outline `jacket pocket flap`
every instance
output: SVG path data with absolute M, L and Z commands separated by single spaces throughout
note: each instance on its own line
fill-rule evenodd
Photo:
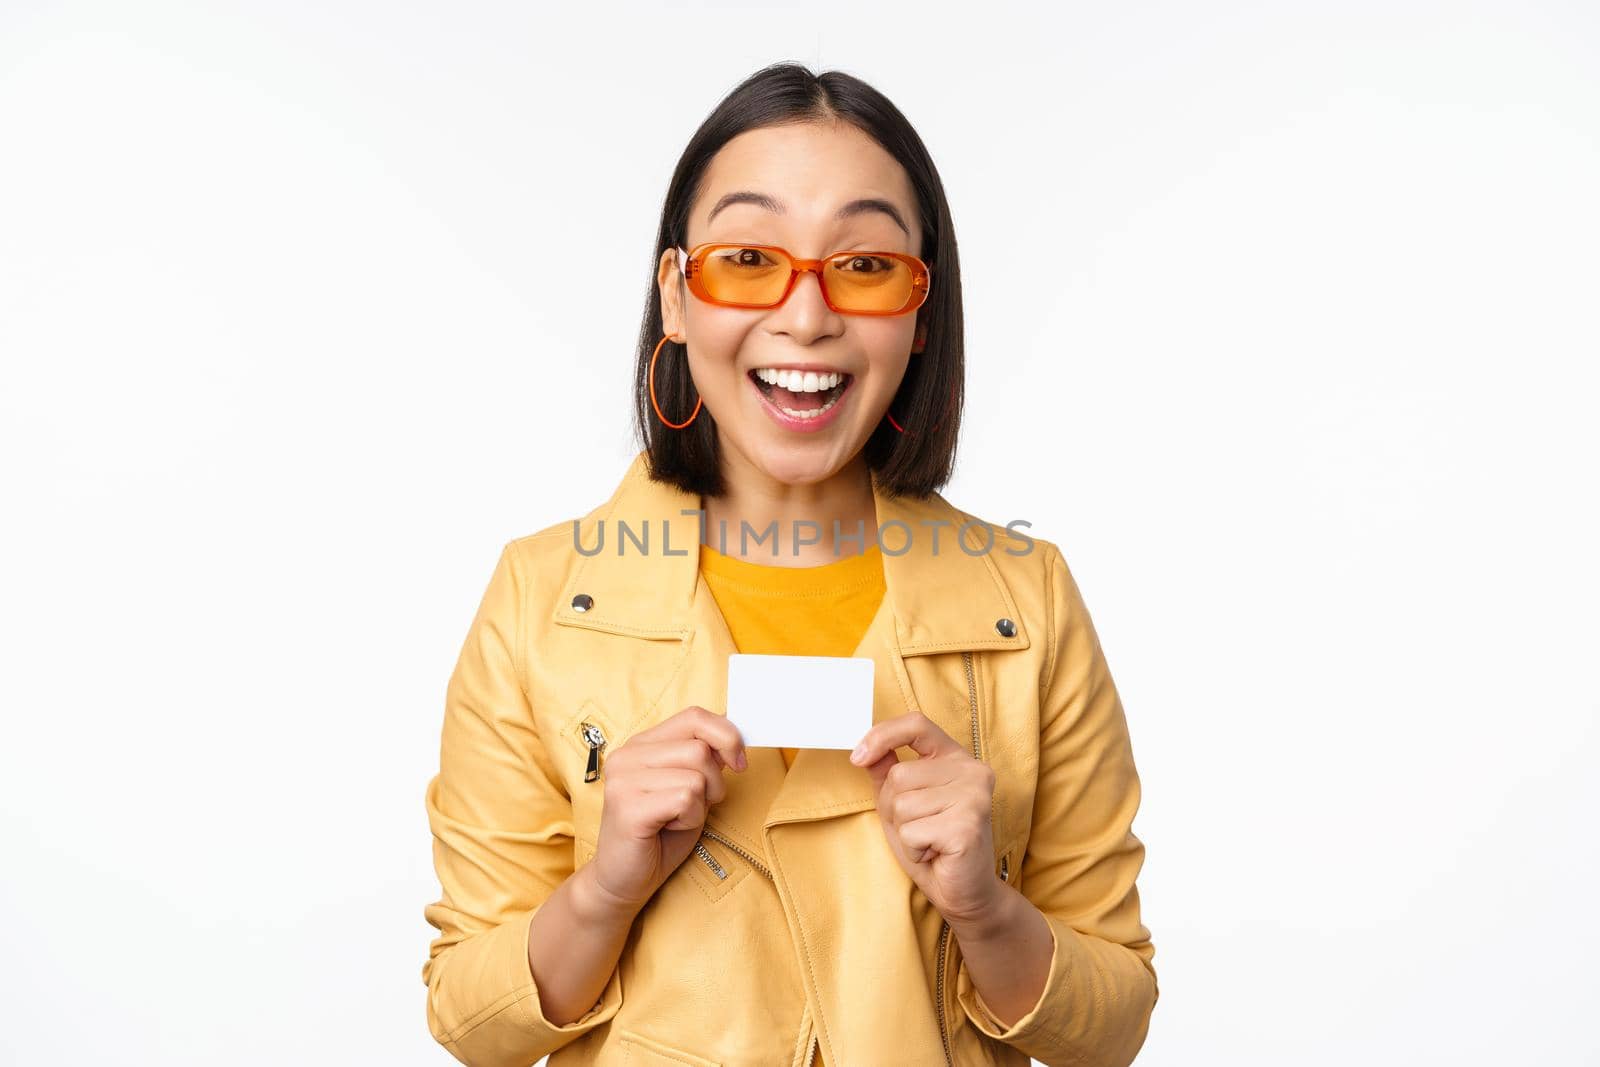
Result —
M 625 1053 L 624 1064 L 646 1067 L 722 1067 L 719 1062 L 689 1053 L 672 1047 L 634 1031 L 618 1030 L 618 1038 Z

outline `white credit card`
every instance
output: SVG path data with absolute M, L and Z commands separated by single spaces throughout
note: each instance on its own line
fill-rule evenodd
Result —
M 866 657 L 846 657 L 734 654 L 728 656 L 727 717 L 739 730 L 747 747 L 852 749 L 873 725 L 874 659 Z

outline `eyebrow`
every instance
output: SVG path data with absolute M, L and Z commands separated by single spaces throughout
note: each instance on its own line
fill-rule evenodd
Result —
M 910 231 L 900 211 L 890 201 L 880 198 L 858 198 L 843 205 L 834 217 L 841 221 L 861 215 L 877 212 L 887 215 L 910 237 Z M 768 195 L 748 190 L 729 192 L 720 198 L 707 216 L 707 224 L 724 208 L 739 203 L 749 203 L 776 214 L 786 214 L 786 208 L 783 203 Z

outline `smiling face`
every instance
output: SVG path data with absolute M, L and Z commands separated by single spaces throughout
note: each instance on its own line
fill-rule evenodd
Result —
M 769 309 L 733 308 L 704 302 L 689 291 L 674 249 L 668 249 L 659 263 L 658 280 L 665 333 L 687 341 L 687 360 L 695 387 L 717 423 L 721 447 L 732 463 L 748 465 L 785 484 L 811 484 L 832 476 L 856 458 L 886 412 L 906 373 L 918 322 L 916 313 L 876 316 L 835 312 L 826 305 L 816 273 L 802 273 L 783 304 Z M 801 258 L 822 258 L 839 251 L 858 250 L 920 254 L 921 236 L 915 195 L 905 170 L 875 141 L 848 124 L 810 123 L 746 131 L 724 145 L 706 169 L 702 193 L 690 212 L 684 250 L 708 243 L 778 246 Z M 761 252 L 726 250 L 741 265 L 760 263 Z

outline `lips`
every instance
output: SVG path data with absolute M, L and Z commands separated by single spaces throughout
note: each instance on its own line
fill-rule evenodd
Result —
M 786 376 L 788 386 L 781 386 L 762 380 L 759 371 L 748 374 L 755 397 L 763 412 L 776 426 L 791 434 L 802 435 L 823 433 L 835 423 L 850 404 L 855 382 L 854 376 L 846 375 L 835 385 L 827 389 L 817 388 L 813 391 L 805 389 L 806 382 L 803 376 L 795 380 Z M 765 377 L 775 376 L 769 369 Z
M 783 369 L 757 368 L 748 374 L 760 392 L 786 414 L 799 419 L 814 418 L 831 409 L 849 387 L 852 376 L 843 372 L 806 372 Z M 826 384 L 836 379 L 836 384 Z

